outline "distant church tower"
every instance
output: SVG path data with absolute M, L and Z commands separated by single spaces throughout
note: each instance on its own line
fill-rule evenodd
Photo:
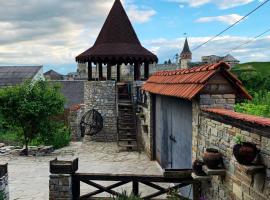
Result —
M 188 63 L 191 62 L 192 58 L 192 54 L 190 50 L 187 38 L 186 37 L 183 49 L 181 53 L 180 62 L 180 68 L 183 69 L 187 69 L 188 67 Z

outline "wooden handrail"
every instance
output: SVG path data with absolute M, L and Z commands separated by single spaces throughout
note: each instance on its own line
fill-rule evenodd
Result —
M 111 195 L 116 195 L 116 196 L 120 195 L 119 193 L 113 190 L 113 189 L 131 182 L 132 184 L 132 191 L 134 195 L 139 195 L 139 183 L 146 185 L 153 188 L 158 191 L 151 194 L 147 194 L 143 199 L 150 199 L 167 193 L 173 189 L 178 189 L 189 185 L 193 185 L 193 200 L 199 200 L 199 195 L 200 183 L 192 178 L 191 175 L 190 170 L 182 170 L 177 172 L 177 176 L 169 176 L 169 177 L 162 175 L 149 175 L 127 174 L 119 174 L 87 173 L 75 173 L 73 176 L 73 199 L 76 200 L 82 199 L 86 199 L 95 195 L 105 192 L 109 193 Z M 80 181 L 96 188 L 97 190 L 84 195 L 80 197 Z M 100 183 L 92 181 L 113 181 L 117 182 L 107 186 L 102 186 Z M 174 186 L 167 188 L 158 185 L 157 183 L 174 183 Z M 181 171 L 184 174 L 181 178 Z

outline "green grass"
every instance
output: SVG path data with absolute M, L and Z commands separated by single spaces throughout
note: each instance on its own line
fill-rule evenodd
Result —
M 16 132 L 9 131 L 5 132 L 4 131 L 0 132 L 0 141 L 1 143 L 5 143 L 7 145 L 21 146 L 22 144 L 22 143 Z
M 46 142 L 42 141 L 42 139 L 41 138 L 37 138 L 33 140 L 29 143 L 29 146 L 50 145 L 57 149 L 67 146 L 69 144 L 71 140 L 70 130 L 68 128 L 64 127 L 55 131 L 55 132 L 50 140 Z M 16 146 L 23 146 L 22 138 L 19 135 L 19 134 L 14 131 L 0 131 L 0 143 L 3 143 L 7 145 Z
M 242 71 L 242 72 L 249 71 L 256 71 L 262 75 L 265 76 L 269 76 L 270 74 L 270 62 L 248 62 L 250 63 L 245 63 L 236 65 L 232 70 L 233 72 Z

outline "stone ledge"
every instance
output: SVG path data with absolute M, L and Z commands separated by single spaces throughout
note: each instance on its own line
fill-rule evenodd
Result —
M 226 169 L 210 169 L 206 166 L 203 166 L 203 171 L 209 176 L 225 176 L 226 174 Z
M 249 175 L 253 175 L 258 173 L 265 172 L 266 168 L 264 165 L 255 165 L 257 164 L 250 165 L 246 166 L 248 165 L 244 165 L 237 163 L 237 167 L 238 167 L 240 171 L 242 171 L 247 174 Z
M 198 176 L 194 173 L 192 173 L 192 177 L 194 180 L 203 181 L 210 181 L 211 180 L 211 176 Z

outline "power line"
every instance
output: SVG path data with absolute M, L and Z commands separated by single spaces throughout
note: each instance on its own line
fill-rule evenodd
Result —
M 213 40 L 224 33 L 225 32 L 241 22 L 241 21 L 245 19 L 250 15 L 256 11 L 270 1 L 270 0 L 266 0 L 258 6 L 243 17 L 237 21 L 233 24 L 228 27 L 205 42 L 194 48 L 192 51 L 194 51 L 200 48 L 206 44 Z
M 270 29 L 267 29 L 267 30 L 253 38 L 253 39 L 247 41 L 235 47 L 226 53 L 223 54 L 227 54 L 233 51 L 238 49 L 243 46 L 253 42 L 258 38 L 264 35 L 269 32 L 270 32 Z

